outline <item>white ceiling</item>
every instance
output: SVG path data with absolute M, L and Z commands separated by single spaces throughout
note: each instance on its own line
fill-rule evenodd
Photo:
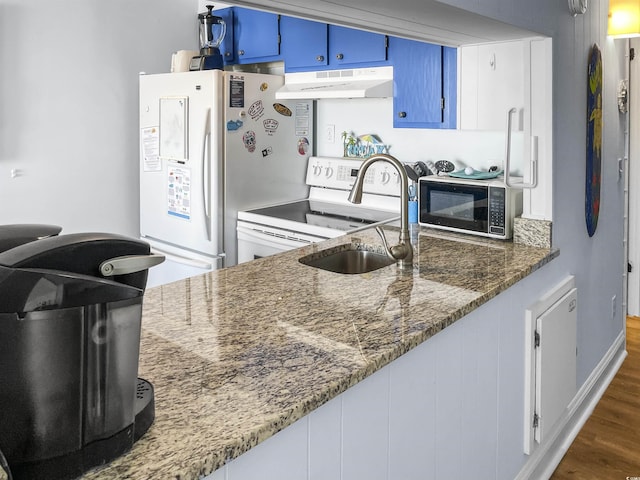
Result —
M 536 36 L 536 33 L 528 31 L 433 0 L 341 0 L 340 2 L 328 0 L 232 0 L 232 4 L 267 10 L 291 16 L 295 16 L 363 29 L 452 46 L 510 40 L 527 37 Z

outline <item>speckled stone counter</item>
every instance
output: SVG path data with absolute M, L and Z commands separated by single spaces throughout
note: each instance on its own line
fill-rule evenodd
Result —
M 554 258 L 558 251 L 422 229 L 416 239 L 413 272 L 400 273 L 394 264 L 366 274 L 346 275 L 329 272 L 300 264 L 297 259 L 307 254 L 349 242 L 377 245 L 381 244 L 373 228 L 368 230 L 146 291 L 144 303 L 139 374 L 155 387 L 156 420 L 150 429 L 128 454 L 82 477 L 89 479 L 196 479 L 211 472 L 297 420 L 467 314 Z M 390 242 L 397 238 L 397 229 L 385 227 Z

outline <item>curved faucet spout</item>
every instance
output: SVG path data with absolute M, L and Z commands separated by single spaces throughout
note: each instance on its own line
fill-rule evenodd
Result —
M 362 164 L 359 170 L 354 184 L 348 198 L 350 202 L 358 204 L 361 203 L 363 190 L 364 180 L 367 169 L 374 163 L 381 160 L 390 163 L 397 171 L 401 181 L 401 227 L 398 245 L 388 246 L 383 232 L 380 226 L 376 229 L 382 238 L 383 244 L 389 256 L 394 259 L 399 260 L 398 264 L 400 269 L 412 269 L 413 261 L 413 250 L 410 241 L 408 222 L 408 177 L 404 165 L 393 156 L 385 154 L 376 154 L 367 158 Z

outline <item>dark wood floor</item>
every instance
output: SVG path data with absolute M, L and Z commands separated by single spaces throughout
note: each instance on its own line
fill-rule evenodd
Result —
M 592 414 L 569 449 L 551 478 L 555 480 L 569 479 L 592 480 L 625 479 L 629 477 L 640 477 L 640 317 L 627 317 L 627 346 L 628 356 Z

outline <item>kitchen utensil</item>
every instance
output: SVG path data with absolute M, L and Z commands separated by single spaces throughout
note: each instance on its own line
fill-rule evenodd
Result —
M 423 161 L 419 161 L 412 164 L 405 164 L 405 169 L 409 178 L 414 181 L 417 181 L 419 177 L 431 174 L 432 172 Z
M 440 174 L 440 172 L 448 173 L 453 171 L 455 168 L 454 164 L 449 161 L 445 160 L 440 160 L 435 162 L 435 167 L 437 171 L 437 174 Z
M 226 24 L 223 18 L 212 15 L 213 5 L 207 5 L 208 12 L 198 14 L 199 23 L 200 55 L 195 57 L 191 60 L 189 70 L 201 70 L 218 69 L 222 70 L 224 66 L 223 62 L 223 58 L 220 52 L 219 47 L 223 40 L 226 32 Z
M 408 164 L 404 164 L 404 167 L 407 174 L 408 178 L 414 182 L 418 180 L 419 176 L 412 166 Z
M 416 185 L 412 183 L 412 184 L 409 185 L 408 190 L 409 196 L 409 200 L 414 200 L 416 197 Z
M 425 176 L 433 173 L 427 166 L 424 162 L 420 161 L 417 161 L 413 166 L 414 170 L 415 170 L 419 177 Z

